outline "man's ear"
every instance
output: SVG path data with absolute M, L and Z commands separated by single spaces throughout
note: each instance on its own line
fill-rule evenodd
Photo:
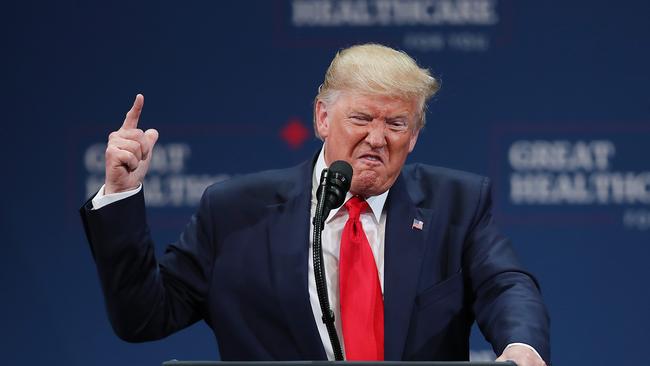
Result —
M 419 135 L 420 129 L 421 128 L 419 128 L 415 130 L 410 138 L 409 145 L 409 153 L 411 153 L 413 151 L 417 141 Z
M 317 131 L 320 137 L 324 139 L 328 136 L 329 132 L 329 120 L 328 116 L 327 107 L 321 99 L 316 102 L 315 114 Z

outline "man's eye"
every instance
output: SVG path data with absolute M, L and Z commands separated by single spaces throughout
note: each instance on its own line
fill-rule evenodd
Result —
M 354 115 L 350 117 L 352 118 L 352 119 L 359 122 L 367 122 L 371 120 L 371 118 L 367 116 Z
M 388 124 L 391 129 L 401 131 L 407 129 L 408 125 L 406 121 L 392 121 L 388 122 Z

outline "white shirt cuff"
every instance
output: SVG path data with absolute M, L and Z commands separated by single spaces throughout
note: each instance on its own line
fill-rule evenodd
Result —
M 511 343 L 506 346 L 504 350 L 511 347 L 512 346 L 522 346 L 527 348 L 533 351 L 539 358 L 543 360 L 542 358 L 536 350 L 531 346 L 527 344 L 523 343 Z
M 92 200 L 92 209 L 96 210 L 115 202 L 132 196 L 140 192 L 142 188 L 141 182 L 138 187 L 132 190 L 121 192 L 109 194 L 104 195 L 105 185 L 103 185 L 95 196 Z

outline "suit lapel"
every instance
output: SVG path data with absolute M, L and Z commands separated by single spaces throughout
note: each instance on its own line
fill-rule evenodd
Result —
M 293 193 L 289 195 L 284 203 L 268 206 L 269 214 L 268 240 L 270 244 L 270 248 L 273 282 L 278 294 L 281 310 L 286 320 L 294 342 L 299 351 L 302 358 L 308 360 L 326 359 L 326 355 L 315 323 L 310 301 L 308 287 L 308 269 L 311 187 L 312 164 L 306 163 L 301 166 L 294 182 L 296 188 Z
M 385 360 L 401 360 L 403 352 L 415 299 L 426 237 L 433 223 L 433 209 L 418 208 L 409 195 L 403 176 L 400 175 L 390 191 L 387 203 L 387 214 L 385 240 L 385 264 L 384 284 Z M 422 230 L 413 228 L 414 218 L 424 223 Z

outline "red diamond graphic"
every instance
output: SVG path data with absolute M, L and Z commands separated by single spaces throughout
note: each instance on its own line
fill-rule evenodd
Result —
M 304 125 L 301 120 L 297 117 L 292 117 L 282 129 L 280 133 L 281 138 L 288 144 L 291 149 L 296 149 L 300 148 L 309 137 L 310 132 Z

